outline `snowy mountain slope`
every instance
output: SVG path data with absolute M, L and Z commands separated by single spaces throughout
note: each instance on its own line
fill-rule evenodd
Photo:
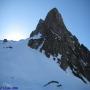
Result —
M 58 64 L 55 61 L 51 60 L 53 58 L 49 58 L 49 59 L 42 53 L 38 52 L 38 50 L 34 50 L 30 48 L 27 46 L 28 40 L 27 38 L 27 40 L 23 40 L 16 42 L 11 41 L 3 43 L 4 42 L 0 41 L 0 90 L 8 90 L 4 88 L 10 88 L 10 90 L 43 90 L 89 90 L 90 88 L 90 83 L 86 84 L 81 81 L 81 80 L 77 78 L 72 75 L 69 68 L 68 67 L 68 72 L 65 72 L 59 68 Z M 45 87 L 43 86 L 46 84 L 51 81 L 57 81 L 63 86 L 57 87 L 58 84 L 54 83 L 52 83 L 49 85 Z M 13 48 L 6 48 L 10 46 Z

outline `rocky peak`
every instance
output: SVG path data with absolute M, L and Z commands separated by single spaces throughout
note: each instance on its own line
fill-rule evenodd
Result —
M 36 28 L 36 30 L 31 33 L 29 43 L 28 41 L 28 46 L 34 49 L 39 49 L 41 53 L 43 50 L 45 54 L 49 59 L 51 55 L 52 57 L 53 55 L 53 60 L 57 60 L 56 61 L 60 67 L 61 68 L 64 70 L 67 70 L 68 66 L 72 72 L 75 76 L 79 78 L 84 82 L 86 83 L 86 78 L 89 82 L 90 80 L 90 51 L 82 44 L 80 44 L 77 38 L 69 32 L 64 24 L 62 17 L 58 10 L 55 8 L 51 10 L 46 17 L 45 20 L 40 20 Z
M 57 30 L 57 29 L 61 30 L 60 27 L 65 29 L 66 28 L 63 21 L 62 17 L 58 10 L 55 8 L 53 8 L 53 9 L 49 11 L 45 19 L 45 24 L 48 26 L 46 27 L 53 28 L 53 30 Z
M 37 34 L 39 33 L 37 32 L 41 32 L 43 27 L 43 25 L 41 25 L 45 22 L 41 19 L 40 19 L 35 31 L 32 31 L 31 35 L 30 33 L 30 37 L 32 37 Z
M 56 8 L 53 8 L 53 9 L 49 11 L 46 17 L 45 21 L 48 23 L 50 22 L 50 23 L 54 22 L 57 23 L 55 22 L 59 23 L 61 20 L 62 22 L 62 16 L 61 15 Z

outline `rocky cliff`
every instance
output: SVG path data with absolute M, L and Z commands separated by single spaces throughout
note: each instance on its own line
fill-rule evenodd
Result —
M 86 83 L 88 79 L 89 82 L 90 80 L 90 52 L 84 45 L 79 43 L 78 39 L 68 31 L 64 23 L 61 15 L 56 8 L 54 8 L 49 12 L 48 13 L 45 19 L 45 20 L 40 19 L 40 20 L 36 28 L 36 30 L 31 33 L 29 43 L 28 41 L 28 46 L 34 49 L 38 49 L 41 51 L 39 52 L 44 52 L 47 57 L 50 58 L 51 55 L 53 58 L 53 60 L 57 60 L 56 61 L 60 67 L 61 68 L 64 70 L 67 70 L 68 66 L 72 72 L 75 76 L 79 78 L 84 82 Z

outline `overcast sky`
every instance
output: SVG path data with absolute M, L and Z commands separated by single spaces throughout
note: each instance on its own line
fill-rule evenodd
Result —
M 72 34 L 77 35 L 75 36 L 79 39 L 80 43 L 81 43 L 85 44 L 90 50 L 90 0 L 0 0 L 0 39 L 8 38 L 9 39 L 16 39 L 13 36 L 18 34 L 19 39 L 24 38 L 28 38 L 30 34 L 34 29 L 35 31 L 36 25 L 37 25 L 40 18 L 44 19 L 46 16 L 49 10 L 55 7 L 57 8 L 62 15 L 64 20 L 64 22 L 66 26 Z

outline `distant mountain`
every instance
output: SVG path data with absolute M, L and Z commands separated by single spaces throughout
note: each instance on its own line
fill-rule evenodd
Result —
M 74 75 L 79 78 L 84 82 L 87 83 L 87 80 L 90 81 L 90 52 L 82 43 L 81 45 L 75 35 L 72 35 L 67 29 L 63 21 L 63 19 L 61 15 L 57 9 L 55 8 L 54 8 L 50 11 L 49 11 L 45 19 L 45 20 L 40 19 L 40 20 L 36 28 L 36 30 L 31 33 L 29 43 L 28 41 L 28 46 L 34 49 L 39 49 L 40 52 L 44 52 L 44 53 L 49 59 L 52 55 L 54 61 L 56 61 L 60 67 L 61 68 L 66 71 L 68 67 L 69 67 Z

